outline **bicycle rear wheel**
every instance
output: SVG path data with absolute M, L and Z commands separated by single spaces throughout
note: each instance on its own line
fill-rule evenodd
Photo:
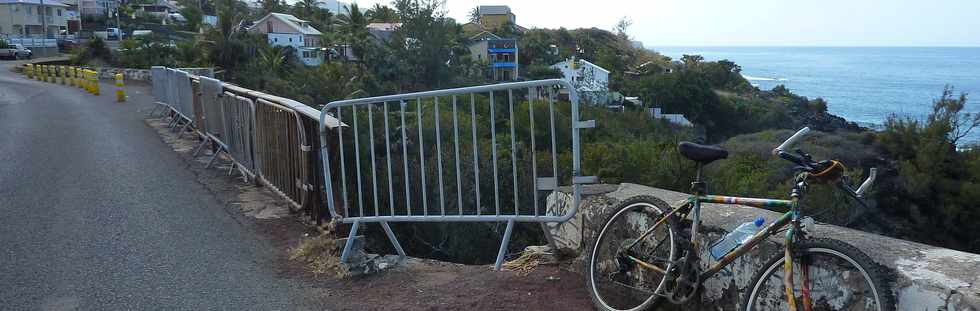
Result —
M 828 239 L 813 239 L 795 243 L 793 254 L 794 258 L 793 271 L 793 293 L 797 310 L 803 311 L 842 310 L 863 310 L 886 311 L 894 310 L 892 293 L 884 286 L 884 273 L 873 263 L 869 257 L 852 246 L 839 241 Z M 769 261 L 754 277 L 741 310 L 746 311 L 777 310 L 790 310 L 786 288 L 783 283 L 784 269 L 784 256 L 778 256 Z M 803 290 L 804 278 L 809 283 L 809 307 L 804 300 Z
M 587 272 L 589 289 L 596 309 L 606 311 L 635 310 L 646 310 L 659 302 L 660 297 L 669 278 L 665 274 L 654 270 L 671 271 L 676 256 L 673 225 L 673 221 L 666 221 L 645 238 L 636 242 L 635 247 L 629 248 L 645 232 L 666 215 L 670 208 L 668 204 L 657 198 L 646 196 L 641 196 L 624 201 L 614 209 L 602 228 L 592 248 Z M 631 257 L 655 266 L 655 268 L 645 267 L 630 258 Z

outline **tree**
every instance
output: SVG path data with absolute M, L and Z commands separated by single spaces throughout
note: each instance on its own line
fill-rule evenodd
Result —
M 379 4 L 375 4 L 372 8 L 368 10 L 365 14 L 371 22 L 386 23 L 391 23 L 398 22 L 398 15 L 395 10 L 388 6 Z
M 194 6 L 187 6 L 180 10 L 182 16 L 184 16 L 186 20 L 185 28 L 189 31 L 198 32 L 203 19 L 203 13 L 198 7 Z
M 367 37 L 370 35 L 366 28 L 369 22 L 356 3 L 352 3 L 345 9 L 348 14 L 338 16 L 337 20 L 339 25 L 339 30 L 342 35 L 344 40 L 351 48 L 354 54 L 359 56 L 362 55 L 367 44 Z
M 287 5 L 281 0 L 261 0 L 259 14 L 260 12 L 260 17 L 264 16 L 270 13 L 281 12 L 285 11 Z
M 616 32 L 617 36 L 618 36 L 624 39 L 629 39 L 629 37 L 626 33 L 629 28 L 634 22 L 627 16 L 622 16 L 617 23 L 614 28 Z
M 479 24 L 480 22 L 480 18 L 481 14 L 480 13 L 479 6 L 472 8 L 467 15 L 469 22 Z

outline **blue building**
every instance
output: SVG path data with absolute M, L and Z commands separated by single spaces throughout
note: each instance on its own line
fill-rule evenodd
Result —
M 468 46 L 475 61 L 486 62 L 489 66 L 487 74 L 490 79 L 494 81 L 512 81 L 517 79 L 519 66 L 518 63 L 518 45 L 516 39 L 508 39 L 502 38 L 489 32 L 484 31 L 471 38 L 472 43 Z

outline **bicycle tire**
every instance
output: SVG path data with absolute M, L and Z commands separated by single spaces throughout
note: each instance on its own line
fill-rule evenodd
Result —
M 885 268 L 877 264 L 867 255 L 853 246 L 838 240 L 823 238 L 814 238 L 795 243 L 793 251 L 795 255 L 801 253 L 817 253 L 842 259 L 852 264 L 861 271 L 865 281 L 872 283 L 868 286 L 872 291 L 878 306 L 878 311 L 895 311 L 895 300 L 892 293 L 887 287 L 889 278 Z M 743 300 L 739 310 L 748 311 L 757 311 L 753 308 L 763 281 L 777 272 L 781 272 L 783 268 L 785 255 L 781 254 L 771 259 L 757 271 L 751 280 L 748 295 Z M 797 310 L 804 310 L 802 307 Z
M 658 198 L 650 196 L 636 196 L 621 202 L 609 211 L 608 215 L 603 223 L 603 227 L 588 250 L 589 254 L 589 258 L 586 262 L 587 285 L 594 305 L 598 310 L 607 311 L 631 311 L 648 310 L 662 303 L 662 297 L 655 294 L 651 296 L 641 304 L 635 307 L 626 309 L 620 309 L 612 307 L 602 299 L 601 295 L 598 291 L 595 278 L 596 272 L 596 256 L 612 223 L 626 211 L 638 207 L 651 207 L 657 209 L 661 216 L 668 214 L 671 209 L 670 205 Z M 669 257 L 676 257 L 676 243 L 674 239 L 676 232 L 675 228 L 676 224 L 672 221 L 667 221 L 666 227 L 670 242 L 669 249 Z M 665 285 L 668 277 L 664 276 L 654 292 L 660 291 Z

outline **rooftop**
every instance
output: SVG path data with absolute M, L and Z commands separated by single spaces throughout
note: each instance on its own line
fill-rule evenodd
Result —
M 0 0 L 0 5 L 7 4 L 26 4 L 39 5 L 41 4 L 41 0 Z M 69 6 L 57 1 L 52 1 L 50 0 L 44 3 L 44 5 L 47 6 L 68 7 Z
M 511 10 L 509 6 L 503 5 L 482 5 L 478 7 L 479 15 L 502 15 L 511 14 Z
M 250 29 L 255 27 L 262 22 L 270 18 L 276 18 L 282 21 L 294 29 L 299 33 L 306 35 L 321 35 L 322 33 L 318 30 L 310 25 L 308 21 L 300 19 L 294 16 L 289 14 L 277 13 L 269 13 L 269 14 L 255 22 L 250 28 Z

